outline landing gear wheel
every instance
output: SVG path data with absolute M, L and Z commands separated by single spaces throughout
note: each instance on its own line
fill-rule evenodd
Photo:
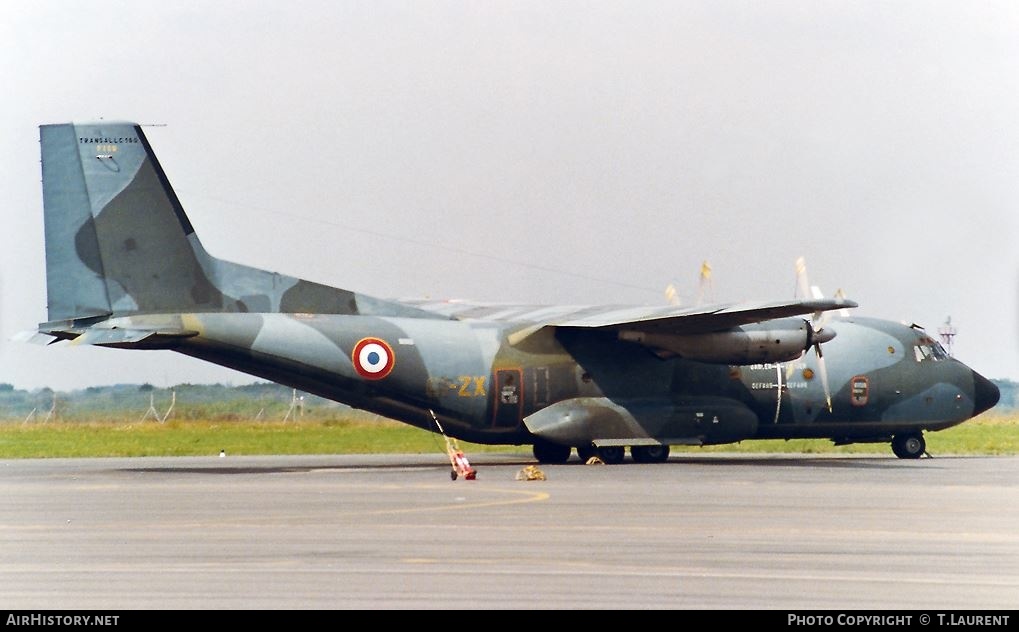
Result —
M 606 446 L 604 447 L 598 448 L 598 455 L 605 464 L 613 465 L 622 463 L 625 455 L 625 447 L 621 446 Z
M 571 454 L 572 447 L 545 441 L 536 441 L 533 446 L 533 453 L 538 462 L 544 464 L 562 464 L 567 462 Z
M 905 459 L 919 459 L 926 451 L 926 445 L 922 434 L 910 434 L 896 435 L 893 439 L 891 444 L 893 452 L 898 458 Z
M 456 470 L 451 470 L 450 473 L 451 480 L 456 481 L 458 477 Z
M 589 459 L 595 456 L 598 456 L 598 449 L 591 445 L 586 446 L 577 446 L 577 452 L 578 456 L 581 462 L 586 464 Z
M 666 445 L 653 445 L 649 446 L 632 446 L 630 450 L 633 460 L 638 463 L 663 463 L 668 459 L 670 452 L 670 446 Z

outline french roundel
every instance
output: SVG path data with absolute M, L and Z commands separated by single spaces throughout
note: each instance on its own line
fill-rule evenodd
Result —
M 377 338 L 364 338 L 355 345 L 352 352 L 352 363 L 357 373 L 362 377 L 369 380 L 377 380 L 382 379 L 389 375 L 395 366 L 395 355 L 391 347 L 384 340 Z

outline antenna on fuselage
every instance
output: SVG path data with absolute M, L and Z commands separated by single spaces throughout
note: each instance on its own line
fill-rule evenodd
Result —
M 945 322 L 938 330 L 942 342 L 949 356 L 954 356 L 953 351 L 953 344 L 954 338 L 957 334 L 957 330 L 951 323 L 951 317 L 948 316 Z

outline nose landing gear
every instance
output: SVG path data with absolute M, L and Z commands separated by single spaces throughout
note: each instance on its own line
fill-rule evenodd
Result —
M 926 443 L 921 433 L 908 433 L 896 435 L 891 442 L 892 451 L 898 458 L 905 459 L 918 459 L 926 453 Z

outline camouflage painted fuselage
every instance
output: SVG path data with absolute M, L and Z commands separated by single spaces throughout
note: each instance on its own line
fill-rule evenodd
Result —
M 430 411 L 436 412 L 448 434 L 480 443 L 528 444 L 537 436 L 569 445 L 691 444 L 725 443 L 753 438 L 829 437 L 838 441 L 883 440 L 907 430 L 939 430 L 973 417 L 992 395 L 967 366 L 949 357 L 937 358 L 917 351 L 930 342 L 922 330 L 882 320 L 850 317 L 830 324 L 839 335 L 825 346 L 833 394 L 829 413 L 812 354 L 787 362 L 738 366 L 659 358 L 640 345 L 622 341 L 610 333 L 541 331 L 514 347 L 506 338 L 533 323 L 494 323 L 489 321 L 350 315 L 209 313 L 126 317 L 106 322 L 121 330 L 162 330 L 188 333 L 130 345 L 139 348 L 167 348 L 435 431 Z M 367 379 L 355 369 L 354 347 L 364 338 L 385 341 L 392 350 L 392 369 L 382 379 Z
M 910 453 L 923 448 L 921 433 L 959 423 L 997 403 L 997 388 L 961 363 L 948 357 L 921 329 L 875 319 L 843 318 L 819 326 L 798 316 L 856 306 L 848 301 L 795 301 L 686 308 L 606 306 L 593 307 L 492 305 L 383 299 L 217 259 L 205 251 L 139 126 L 107 122 L 84 125 L 54 125 L 41 127 L 49 320 L 39 332 L 76 343 L 140 349 L 170 349 L 435 431 L 434 413 L 451 436 L 484 443 L 559 446 L 545 456 L 560 461 L 572 445 L 580 449 L 724 443 L 754 438 L 825 437 L 841 442 L 886 440 L 894 436 L 919 437 Z M 659 459 L 663 453 L 639 450 L 634 457 Z M 830 411 L 822 381 L 827 374 L 832 396 Z M 820 354 L 823 343 L 827 370 L 808 349 Z

